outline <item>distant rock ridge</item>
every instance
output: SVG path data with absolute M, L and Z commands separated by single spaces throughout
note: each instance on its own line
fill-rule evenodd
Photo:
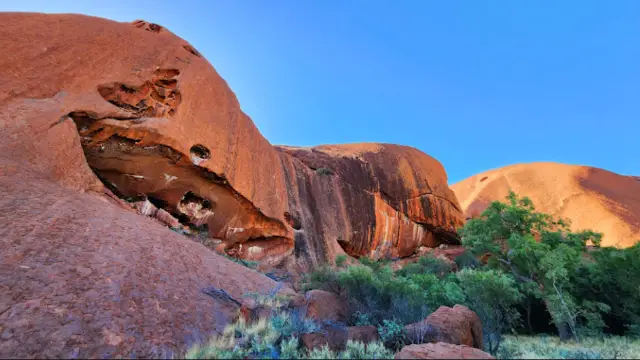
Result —
M 590 229 L 604 234 L 602 246 L 630 247 L 640 240 L 640 182 L 638 177 L 621 175 L 601 169 L 591 167 L 544 162 L 513 165 L 487 171 L 473 176 L 451 186 L 459 200 L 466 217 L 476 217 L 493 201 L 503 201 L 510 189 L 522 196 L 527 196 L 531 198 L 537 210 L 570 220 L 573 230 Z

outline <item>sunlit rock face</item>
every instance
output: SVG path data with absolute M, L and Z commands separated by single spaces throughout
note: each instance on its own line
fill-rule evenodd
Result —
M 571 226 L 574 231 L 589 229 L 603 233 L 602 246 L 630 247 L 640 240 L 640 182 L 637 177 L 622 175 L 592 167 L 540 162 L 514 165 L 488 171 L 478 174 L 452 185 L 465 213 L 465 218 L 477 217 L 493 201 L 504 201 L 510 190 L 521 196 L 527 196 L 532 200 L 537 210 L 571 221 Z
M 354 256 L 399 257 L 411 255 L 418 246 L 435 246 L 443 242 L 456 242 L 455 228 L 463 219 L 454 195 L 447 186 L 446 174 L 440 162 L 413 148 L 384 144 L 325 145 L 310 149 L 271 146 L 241 109 L 233 91 L 196 49 L 161 26 L 140 21 L 130 24 L 83 16 L 67 15 L 13 14 L 3 16 L 13 28 L 5 27 L 4 48 L 13 50 L 3 55 L 10 77 L 3 83 L 2 102 L 5 126 L 13 126 L 14 137 L 2 144 L 14 159 L 25 158 L 56 181 L 78 189 L 112 193 L 129 202 L 148 201 L 206 237 L 223 242 L 218 248 L 236 256 L 278 264 L 288 263 L 303 267 L 326 262 L 343 252 Z M 19 42 L 9 32 L 19 31 L 31 41 Z M 35 28 L 23 24 L 38 23 Z

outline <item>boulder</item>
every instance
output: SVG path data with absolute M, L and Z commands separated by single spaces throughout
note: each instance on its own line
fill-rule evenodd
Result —
M 558 217 L 571 220 L 571 226 L 573 230 L 589 229 L 603 233 L 602 246 L 628 247 L 634 245 L 640 238 L 640 222 L 637 217 L 640 212 L 640 183 L 636 177 L 623 175 L 598 168 L 546 162 L 513 165 L 480 173 L 452 185 L 467 218 L 477 217 L 493 201 L 504 201 L 510 189 L 520 196 L 527 196 L 533 201 L 536 210 Z
M 345 324 L 347 320 L 347 305 L 337 294 L 322 290 L 312 290 L 305 293 L 306 305 L 306 317 L 321 323 L 338 323 Z
M 482 325 L 478 315 L 466 307 L 461 305 L 455 305 L 453 308 L 442 306 L 423 320 L 423 321 L 405 326 L 405 332 L 410 342 L 415 343 L 440 342 L 444 342 L 452 344 L 469 346 L 481 349 L 483 348 Z
M 395 355 L 394 359 L 494 359 L 496 358 L 481 350 L 464 345 L 457 345 L 448 343 L 438 342 L 439 343 L 417 344 L 409 345 L 402 348 L 400 352 Z

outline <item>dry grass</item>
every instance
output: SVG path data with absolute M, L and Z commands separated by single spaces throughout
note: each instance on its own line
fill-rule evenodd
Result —
M 497 358 L 506 359 L 625 359 L 640 359 L 640 339 L 628 337 L 614 336 L 602 338 L 586 338 L 579 342 L 561 342 L 558 337 L 548 336 L 506 336 L 498 354 Z

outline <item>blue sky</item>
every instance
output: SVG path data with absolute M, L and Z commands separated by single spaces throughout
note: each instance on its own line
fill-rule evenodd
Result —
M 522 162 L 548 161 L 595 166 L 623 174 L 640 175 L 640 1 L 476 1 L 274 0 L 130 1 L 48 0 L 42 1 L 20 0 L 0 4 L 1 11 L 74 12 L 128 21 L 140 18 L 163 25 L 195 46 L 214 66 L 235 91 L 245 112 L 250 115 L 263 134 L 274 144 L 313 145 L 326 143 L 385 142 L 414 146 L 442 161 L 452 183 L 489 169 Z

